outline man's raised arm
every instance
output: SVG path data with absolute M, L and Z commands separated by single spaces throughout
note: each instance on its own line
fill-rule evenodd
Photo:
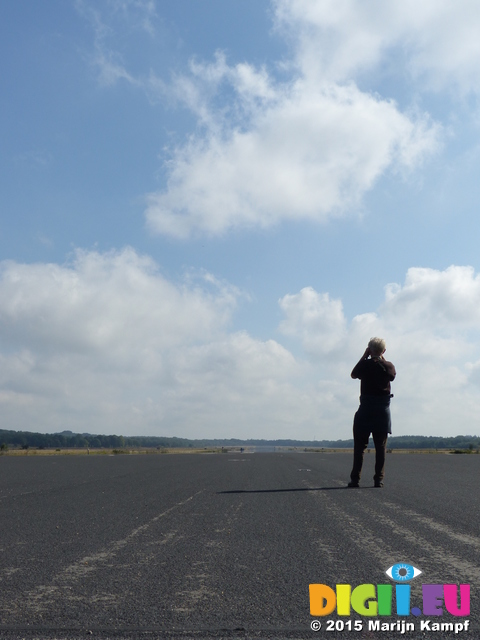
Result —
M 353 369 L 351 373 L 351 378 L 355 379 L 359 378 L 359 371 L 357 371 L 357 370 L 363 361 L 367 359 L 371 354 L 370 349 L 371 348 L 367 347 L 364 353 L 358 362 Z

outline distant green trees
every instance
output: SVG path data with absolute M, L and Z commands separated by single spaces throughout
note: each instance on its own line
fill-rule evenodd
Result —
M 6 447 L 25 448 L 37 448 L 41 449 L 50 448 L 58 449 L 67 448 L 124 448 L 126 445 L 124 437 L 115 435 L 96 435 L 67 433 L 61 434 L 43 434 L 31 432 L 19 431 L 0 430 L 0 442 L 4 443 Z
M 415 436 L 390 436 L 388 439 L 388 449 L 429 449 L 433 450 L 458 449 L 464 449 L 475 450 L 480 447 L 480 436 L 462 435 L 451 437 L 427 436 Z M 352 440 L 320 441 L 315 443 L 315 447 L 336 448 L 353 448 L 353 438 Z
M 0 430 L 0 450 L 5 451 L 8 447 L 19 448 L 51 448 L 55 449 L 72 448 L 81 448 L 102 449 L 147 448 L 165 449 L 172 448 L 191 448 L 256 446 L 303 448 L 353 448 L 353 440 L 320 441 L 278 440 L 263 440 L 217 439 L 193 440 L 175 437 L 133 436 L 89 434 L 76 434 L 70 431 L 54 434 L 44 434 L 22 431 Z M 388 449 L 467 449 L 475 453 L 480 447 L 480 436 L 460 435 L 453 437 L 419 436 L 391 436 L 388 440 Z
M 417 436 L 405 436 L 389 437 L 388 442 L 389 448 L 400 448 L 407 449 L 411 448 L 428 449 L 450 449 L 454 448 L 461 449 L 477 449 L 480 445 L 480 437 L 468 435 L 459 435 L 454 437 Z

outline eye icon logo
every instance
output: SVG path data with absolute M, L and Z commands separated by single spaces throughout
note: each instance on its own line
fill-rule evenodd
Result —
M 422 608 L 411 605 L 412 580 L 424 573 L 420 569 L 408 563 L 398 562 L 389 567 L 384 573 L 397 584 L 362 584 L 352 588 L 352 585 L 343 583 L 337 584 L 335 590 L 324 584 L 309 584 L 310 602 L 310 615 L 315 616 L 327 616 L 337 609 L 337 616 L 350 616 L 352 609 L 361 616 L 392 616 L 392 611 L 395 606 L 397 616 L 441 616 L 446 612 L 452 616 L 465 617 L 470 616 L 470 584 L 441 584 L 437 583 L 421 585 Z M 406 622 L 402 619 L 393 623 L 374 621 L 369 622 L 369 630 L 391 631 L 396 630 L 402 633 L 415 630 L 414 622 Z M 455 634 L 460 630 L 467 630 L 470 621 L 454 623 L 450 622 L 440 623 L 425 620 L 420 623 L 421 630 L 453 630 L 455 625 Z M 311 629 L 317 632 L 320 627 Z
M 395 581 L 400 583 L 407 582 L 420 575 L 422 571 L 411 565 L 404 563 L 398 563 L 391 566 L 386 572 L 387 576 Z

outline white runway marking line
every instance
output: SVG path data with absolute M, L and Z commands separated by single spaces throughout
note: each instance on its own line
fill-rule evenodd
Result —
M 22 599 L 23 608 L 32 610 L 37 613 L 43 610 L 54 602 L 60 596 L 70 599 L 78 600 L 79 598 L 71 594 L 72 585 L 97 570 L 99 564 L 105 564 L 106 561 L 115 556 L 117 552 L 125 547 L 136 537 L 144 532 L 156 522 L 191 501 L 205 490 L 201 490 L 184 500 L 167 509 L 153 518 L 148 522 L 135 529 L 123 539 L 114 542 L 108 545 L 106 549 L 95 554 L 85 556 L 53 577 L 51 586 L 39 585 L 33 590 L 26 593 Z M 114 599 L 116 595 L 104 594 L 104 600 Z M 166 539 L 165 543 L 169 541 L 171 537 Z M 59 586 L 54 585 L 59 582 Z
M 453 581 L 457 580 L 459 575 L 462 575 L 462 580 L 474 582 L 480 580 L 480 567 L 474 565 L 470 559 L 465 560 L 455 555 L 450 551 L 445 551 L 445 547 L 431 543 L 425 538 L 398 523 L 382 513 L 378 513 L 373 509 L 368 507 L 364 510 L 379 522 L 393 529 L 398 535 L 402 535 L 404 539 L 420 547 L 424 554 L 438 563 L 442 565 L 442 579 L 446 579 L 448 575 L 446 567 L 450 567 L 452 571 L 451 577 Z M 400 515 L 404 515 L 403 509 Z
M 442 524 L 427 516 L 425 516 L 411 509 L 405 508 L 388 501 L 382 501 L 382 505 L 395 511 L 400 512 L 404 516 L 414 519 L 418 522 L 427 526 L 437 532 L 443 534 L 456 541 L 472 547 L 479 551 L 480 551 L 480 538 L 475 536 L 456 532 L 446 525 Z M 346 483 L 340 480 L 334 480 L 333 482 L 339 486 L 345 486 Z
M 229 553 L 228 537 L 239 519 L 240 512 L 245 504 L 241 501 L 237 504 L 231 504 L 226 511 L 219 512 L 218 515 L 222 520 L 220 529 L 216 523 L 212 533 L 221 535 L 204 543 L 201 554 L 201 560 L 192 561 L 191 568 L 191 573 L 183 575 L 183 589 L 175 591 L 175 600 L 172 606 L 173 611 L 187 615 L 200 607 L 205 608 L 213 604 L 214 608 L 218 607 L 223 593 L 210 584 L 211 578 L 211 567 L 218 564 L 219 558 Z
M 351 543 L 362 548 L 366 548 L 386 566 L 392 561 L 397 562 L 399 558 L 403 556 L 404 552 L 390 550 L 388 546 L 379 537 L 375 525 L 375 521 L 389 527 L 396 533 L 419 549 L 420 553 L 411 558 L 412 562 L 424 563 L 426 558 L 433 559 L 435 563 L 440 563 L 442 567 L 442 579 L 447 579 L 449 567 L 451 569 L 453 582 L 457 581 L 459 573 L 465 581 L 476 582 L 480 577 L 480 568 L 472 563 L 470 559 L 465 560 L 445 550 L 444 546 L 438 546 L 434 544 L 369 506 L 365 502 L 361 504 L 371 518 L 371 530 L 364 527 L 360 520 L 340 508 L 337 504 L 333 503 L 332 498 L 323 492 L 312 492 L 314 498 L 322 499 L 326 510 L 336 518 L 343 529 L 352 528 Z M 404 516 L 404 510 L 399 507 L 398 511 Z M 383 502 L 378 505 L 383 509 Z M 462 536 L 463 543 L 466 537 Z M 471 543 L 471 538 L 467 537 Z M 431 522 L 427 523 L 431 526 Z
M 480 538 L 466 534 L 457 533 L 446 525 L 442 524 L 427 516 L 424 516 L 412 510 L 401 507 L 393 503 L 387 502 L 383 502 L 382 504 L 395 511 L 401 511 L 403 515 L 416 520 L 416 521 L 425 525 L 435 531 L 445 535 L 456 541 L 473 547 L 478 551 L 480 551 Z
M 13 494 L 0 496 L 0 501 L 2 501 L 10 498 L 11 499 L 24 496 L 33 494 L 38 492 L 33 490 L 31 491 L 15 494 Z
M 328 564 L 337 582 L 343 581 L 348 584 L 351 580 L 352 564 L 350 560 L 352 552 L 363 557 L 372 568 L 376 566 L 385 569 L 403 557 L 405 553 L 385 543 L 384 539 L 380 538 L 374 522 L 370 522 L 372 529 L 366 527 L 359 519 L 343 509 L 335 502 L 335 496 L 332 497 L 328 491 L 310 491 L 310 496 L 320 504 L 319 515 L 320 523 L 325 523 L 329 528 L 332 524 L 343 534 L 341 540 L 338 536 L 333 543 L 327 543 L 321 538 L 315 541 L 316 547 L 323 554 L 319 564 L 320 576 L 325 574 L 325 556 L 328 560 Z M 414 601 L 421 596 L 421 585 L 412 584 L 412 597 Z M 421 557 L 409 555 L 409 560 L 414 564 L 421 565 Z M 317 488 L 304 480 L 304 485 L 311 489 Z M 320 508 L 324 508 L 324 514 L 321 513 Z M 347 486 L 344 482 L 341 486 Z M 373 563 L 369 557 L 374 559 Z
M 325 491 L 313 491 L 309 493 L 313 499 L 321 503 L 328 515 L 328 517 L 324 519 L 330 523 L 332 519 L 338 524 L 338 528 L 344 532 L 349 538 L 350 544 L 360 548 L 363 556 L 367 552 L 374 556 L 379 561 L 380 565 L 387 567 L 395 561 L 395 558 L 401 557 L 400 552 L 387 546 L 384 541 L 378 538 L 378 534 L 365 528 L 358 519 L 340 508 Z M 342 558 L 346 570 L 349 570 L 348 558 L 348 554 L 343 553 Z M 311 490 L 317 488 L 304 480 L 304 484 Z

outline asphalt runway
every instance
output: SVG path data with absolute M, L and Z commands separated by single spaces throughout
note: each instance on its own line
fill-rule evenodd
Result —
M 189 638 L 372 638 L 376 639 L 461 637 L 479 640 L 480 515 L 480 455 L 388 454 L 384 489 L 373 489 L 373 453 L 366 456 L 361 489 L 346 489 L 351 463 L 350 454 L 288 452 L 265 454 L 229 454 L 0 457 L 0 638 Z M 419 629 L 426 616 L 401 618 L 416 625 L 413 632 L 369 630 L 367 618 L 353 613 L 342 621 L 362 621 L 362 631 L 326 629 L 340 619 L 335 613 L 320 619 L 323 628 L 316 633 L 310 629 L 309 584 L 394 584 L 384 572 L 398 562 L 409 563 L 424 573 L 412 581 L 411 605 L 421 607 L 422 584 L 471 584 L 470 629 L 453 633 Z M 445 612 L 443 616 L 430 618 L 434 623 L 464 621 Z M 395 613 L 381 622 L 401 620 Z

